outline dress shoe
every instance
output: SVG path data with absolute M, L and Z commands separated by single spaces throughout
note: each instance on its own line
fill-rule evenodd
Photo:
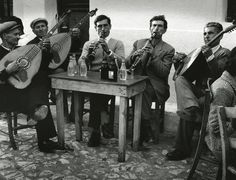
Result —
M 42 120 L 45 119 L 48 113 L 48 107 L 46 105 L 42 105 L 40 106 L 37 108 L 36 108 L 32 118 L 36 121 Z
M 167 160 L 176 161 L 184 160 L 185 159 L 189 157 L 190 156 L 185 153 L 177 149 L 174 150 L 166 154 L 166 156 Z
M 38 146 L 40 151 L 46 153 L 55 153 L 55 150 L 52 145 L 51 145 L 46 141 L 41 141 L 43 142 L 38 142 Z
M 113 138 L 114 136 L 114 132 L 113 132 L 111 127 L 110 129 L 108 124 L 104 124 L 102 127 L 102 134 L 104 138 L 109 139 Z
M 55 142 L 51 140 L 47 140 L 46 143 L 49 147 L 55 150 L 62 150 L 65 148 L 61 146 L 60 146 L 58 142 Z
M 89 148 L 90 147 L 96 147 L 100 145 L 101 136 L 100 131 L 92 131 L 91 135 L 87 144 Z

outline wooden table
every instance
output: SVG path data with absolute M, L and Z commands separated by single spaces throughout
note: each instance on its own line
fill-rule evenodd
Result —
M 52 87 L 56 89 L 56 105 L 57 121 L 58 141 L 60 145 L 64 147 L 64 130 L 65 122 L 64 118 L 63 95 L 63 90 L 68 90 L 73 91 L 74 99 L 75 116 L 75 120 L 76 140 L 81 141 L 82 139 L 82 130 L 81 126 L 82 118 L 82 113 L 81 113 L 83 106 L 82 97 L 81 93 L 85 92 L 88 93 L 94 93 L 99 94 L 112 95 L 120 97 L 119 114 L 119 143 L 118 162 L 125 162 L 126 131 L 127 111 L 127 106 L 128 98 L 134 97 L 135 101 L 134 118 L 133 143 L 133 148 L 136 152 L 138 149 L 138 145 L 140 133 L 141 112 L 142 98 L 142 93 L 145 89 L 147 77 L 143 76 L 136 76 L 130 80 L 129 78 L 125 81 L 118 80 L 118 82 L 106 81 L 100 79 L 100 72 L 88 72 L 87 77 L 76 76 L 72 77 L 66 75 L 66 73 L 62 73 L 50 75 Z

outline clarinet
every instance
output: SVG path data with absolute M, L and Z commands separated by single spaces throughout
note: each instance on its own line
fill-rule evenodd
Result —
M 95 56 L 97 50 L 99 45 L 99 41 L 98 40 L 95 44 L 95 46 L 91 48 L 89 48 L 89 52 L 90 52 L 88 55 L 88 59 L 90 60 L 94 60 Z M 104 39 L 104 33 L 101 32 L 100 36 L 99 34 L 99 39 Z
M 128 69 L 127 73 L 131 74 L 136 68 L 137 66 L 141 61 L 147 54 L 144 50 L 143 54 L 142 54 L 138 57 L 136 59 L 129 69 Z M 151 37 L 152 38 L 149 38 L 147 42 L 145 44 L 142 49 L 146 48 L 147 47 L 150 42 L 151 44 L 152 39 L 156 36 L 156 33 L 154 32 Z

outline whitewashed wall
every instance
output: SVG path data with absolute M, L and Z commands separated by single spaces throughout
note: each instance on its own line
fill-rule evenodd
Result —
M 27 42 L 35 37 L 30 27 L 30 23 L 35 19 L 40 17 L 45 18 L 48 20 L 49 24 L 49 28 L 53 27 L 56 23 L 56 19 L 55 17 L 57 13 L 57 4 L 56 0 L 13 0 L 13 14 L 21 18 L 23 22 L 25 31 L 25 34 L 20 41 L 19 44 L 22 45 L 26 44 Z
M 175 47 L 176 51 L 179 51 L 187 53 L 203 44 L 203 39 L 202 35 L 203 27 L 208 21 L 217 21 L 222 23 L 225 28 L 231 24 L 224 22 L 226 15 L 227 0 L 90 0 L 90 10 L 98 8 L 97 15 L 102 14 L 108 15 L 112 21 L 112 36 L 123 41 L 125 46 L 126 56 L 130 53 L 134 41 L 138 39 L 150 36 L 148 28 L 149 28 L 149 19 L 155 15 L 165 14 L 168 24 L 168 30 L 166 34 L 164 34 L 163 39 Z M 24 44 L 34 37 L 34 36 L 30 28 L 30 22 L 37 17 L 46 17 L 49 22 L 49 27 L 52 27 L 56 23 L 55 16 L 57 12 L 56 0 L 13 0 L 14 14 L 22 18 L 25 28 L 25 35 L 19 43 Z M 236 33 L 232 32 L 231 34 L 225 34 L 221 44 L 231 50 L 236 44 Z M 168 101 L 175 102 L 175 94 L 172 79 L 173 71 L 172 69 L 169 81 L 171 88 L 171 96 Z M 93 23 L 95 16 L 89 19 L 91 23 L 90 32 L 90 39 L 96 38 L 96 34 Z

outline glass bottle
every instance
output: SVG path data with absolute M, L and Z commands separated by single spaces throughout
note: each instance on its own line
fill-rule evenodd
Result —
M 78 69 L 79 71 L 78 65 L 76 59 L 76 55 L 74 52 L 72 55 L 72 60 L 74 64 L 74 73 L 75 75 L 78 74 Z
M 82 57 L 82 61 L 81 61 L 79 70 L 80 76 L 86 77 L 87 75 L 87 69 L 86 60 L 85 62 L 86 58 L 84 57 Z
M 75 76 L 74 69 L 74 67 L 75 69 L 73 60 L 72 56 L 70 56 L 69 63 L 67 69 L 67 75 L 70 76 Z
M 122 63 L 119 71 L 120 79 L 121 80 L 127 80 L 127 71 L 125 63 L 125 60 L 122 60 Z

